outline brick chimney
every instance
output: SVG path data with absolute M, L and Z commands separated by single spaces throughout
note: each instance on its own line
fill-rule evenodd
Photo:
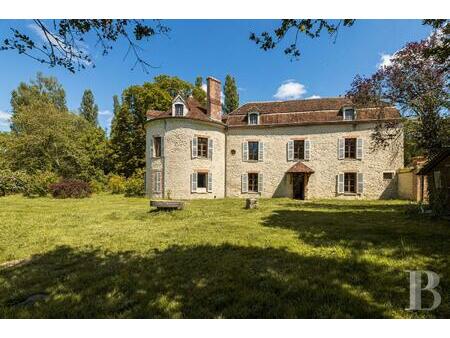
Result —
M 220 121 L 222 116 L 221 95 L 221 82 L 213 77 L 207 77 L 207 113 L 210 118 Z

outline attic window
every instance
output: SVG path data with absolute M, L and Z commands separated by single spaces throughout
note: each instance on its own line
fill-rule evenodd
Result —
M 257 113 L 249 113 L 248 118 L 248 124 L 251 125 L 258 125 L 259 123 L 259 114 Z
M 184 116 L 184 105 L 182 104 L 175 104 L 175 116 Z
M 355 120 L 356 118 L 356 112 L 354 108 L 350 107 L 347 107 L 343 108 L 343 120 Z

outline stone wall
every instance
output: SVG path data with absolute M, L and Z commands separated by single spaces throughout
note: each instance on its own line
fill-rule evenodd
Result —
M 156 198 L 192 199 L 197 198 L 221 198 L 225 197 L 225 177 L 224 173 L 225 169 L 225 140 L 224 127 L 216 124 L 182 118 L 170 118 L 166 119 L 156 120 L 147 123 L 147 147 L 146 151 L 147 175 L 147 193 L 149 197 Z M 212 159 L 196 158 L 192 159 L 191 145 L 191 141 L 195 136 L 203 136 L 213 139 L 214 147 L 213 155 Z M 196 193 L 191 193 L 191 174 L 198 170 L 207 171 L 212 173 L 213 180 L 212 181 L 213 187 L 212 192 Z M 152 158 L 149 146 L 153 136 L 162 136 L 164 139 L 164 152 L 162 158 Z M 162 171 L 162 190 L 160 194 L 152 193 L 153 177 L 152 173 L 156 170 Z
M 306 189 L 306 198 L 365 198 L 369 199 L 388 198 L 393 198 L 397 196 L 397 175 L 391 180 L 383 180 L 383 171 L 395 172 L 403 166 L 403 137 L 385 149 L 372 151 L 370 137 L 374 124 L 370 123 L 352 124 L 318 125 L 262 128 L 230 128 L 227 133 L 226 190 L 226 196 L 233 197 L 247 197 L 255 194 L 241 194 L 241 175 L 246 172 L 262 172 L 264 176 L 264 185 L 263 192 L 256 194 L 265 197 L 278 197 L 283 196 L 292 197 L 292 184 L 286 171 L 297 162 L 287 161 L 287 142 L 294 138 L 305 138 L 311 141 L 311 156 L 309 161 L 303 161 L 306 165 L 315 171 L 310 177 Z M 337 195 L 336 175 L 346 171 L 363 172 L 365 182 L 363 195 Z M 364 139 L 363 160 L 338 160 L 338 139 L 344 137 L 358 137 Z M 260 141 L 264 142 L 265 153 L 263 162 L 244 162 L 242 158 L 242 145 L 243 141 Z

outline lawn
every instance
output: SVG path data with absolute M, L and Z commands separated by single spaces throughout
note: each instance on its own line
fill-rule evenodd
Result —
M 149 209 L 147 199 L 104 194 L 81 200 L 29 199 L 18 196 L 0 197 L 0 317 L 15 318 L 224 318 L 312 318 L 321 317 L 344 318 L 413 318 L 422 317 L 435 318 L 450 317 L 450 225 L 448 221 L 437 221 L 411 213 L 407 201 L 296 201 L 288 199 L 261 200 L 258 210 L 243 210 L 244 201 L 235 199 L 190 202 L 185 211 L 159 212 Z M 409 312 L 405 310 L 409 304 L 409 276 L 405 270 L 431 270 L 440 274 L 441 280 L 438 290 L 442 296 L 442 305 L 434 311 Z M 423 300 L 423 306 L 430 306 L 431 298 L 427 293 Z

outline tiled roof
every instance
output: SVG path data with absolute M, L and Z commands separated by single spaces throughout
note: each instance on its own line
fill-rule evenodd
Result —
M 218 123 L 223 123 L 230 127 L 246 126 L 251 127 L 282 125 L 299 125 L 343 122 L 342 107 L 353 107 L 354 105 L 350 99 L 342 97 L 336 98 L 311 99 L 274 102 L 270 102 L 248 103 L 243 105 L 229 114 L 224 116 L 222 121 L 217 121 L 208 117 L 206 109 L 198 102 L 194 98 L 190 97 L 186 101 L 189 110 L 185 118 L 200 120 Z M 396 108 L 387 106 L 382 109 L 373 107 L 356 107 L 357 112 L 355 121 L 349 121 L 349 123 L 371 121 L 380 119 L 387 120 L 400 119 L 399 111 Z M 150 119 L 169 117 L 171 116 L 171 110 L 163 112 L 159 111 L 148 111 L 146 116 Z M 259 121 L 259 125 L 248 125 L 247 117 L 249 112 L 257 112 L 260 114 Z
M 191 97 L 186 100 L 188 111 L 184 118 L 206 121 L 210 122 L 221 123 L 220 121 L 215 120 L 208 117 L 206 108 L 203 107 L 198 101 Z M 151 110 L 147 111 L 147 117 L 150 119 L 169 117 L 172 117 L 172 112 L 170 108 L 169 110 L 165 111 L 161 111 Z M 181 116 L 176 118 L 182 118 Z
M 450 156 L 450 147 L 444 147 L 437 153 L 418 170 L 417 174 L 420 175 L 426 175 L 436 167 L 439 163 L 445 159 Z
M 314 173 L 314 171 L 303 163 L 299 161 L 290 168 L 287 172 L 288 173 Z
M 227 126 L 248 126 L 247 113 L 256 112 L 260 114 L 259 121 L 259 125 L 304 124 L 338 122 L 343 121 L 342 110 L 343 107 L 351 107 L 355 106 L 349 98 L 325 98 L 319 99 L 296 100 L 279 102 L 269 102 L 251 103 L 245 104 L 228 115 L 227 122 Z M 382 119 L 399 119 L 400 115 L 397 109 L 393 107 L 383 107 L 383 109 L 372 107 L 355 107 L 357 112 L 356 117 L 356 121 L 362 121 Z

